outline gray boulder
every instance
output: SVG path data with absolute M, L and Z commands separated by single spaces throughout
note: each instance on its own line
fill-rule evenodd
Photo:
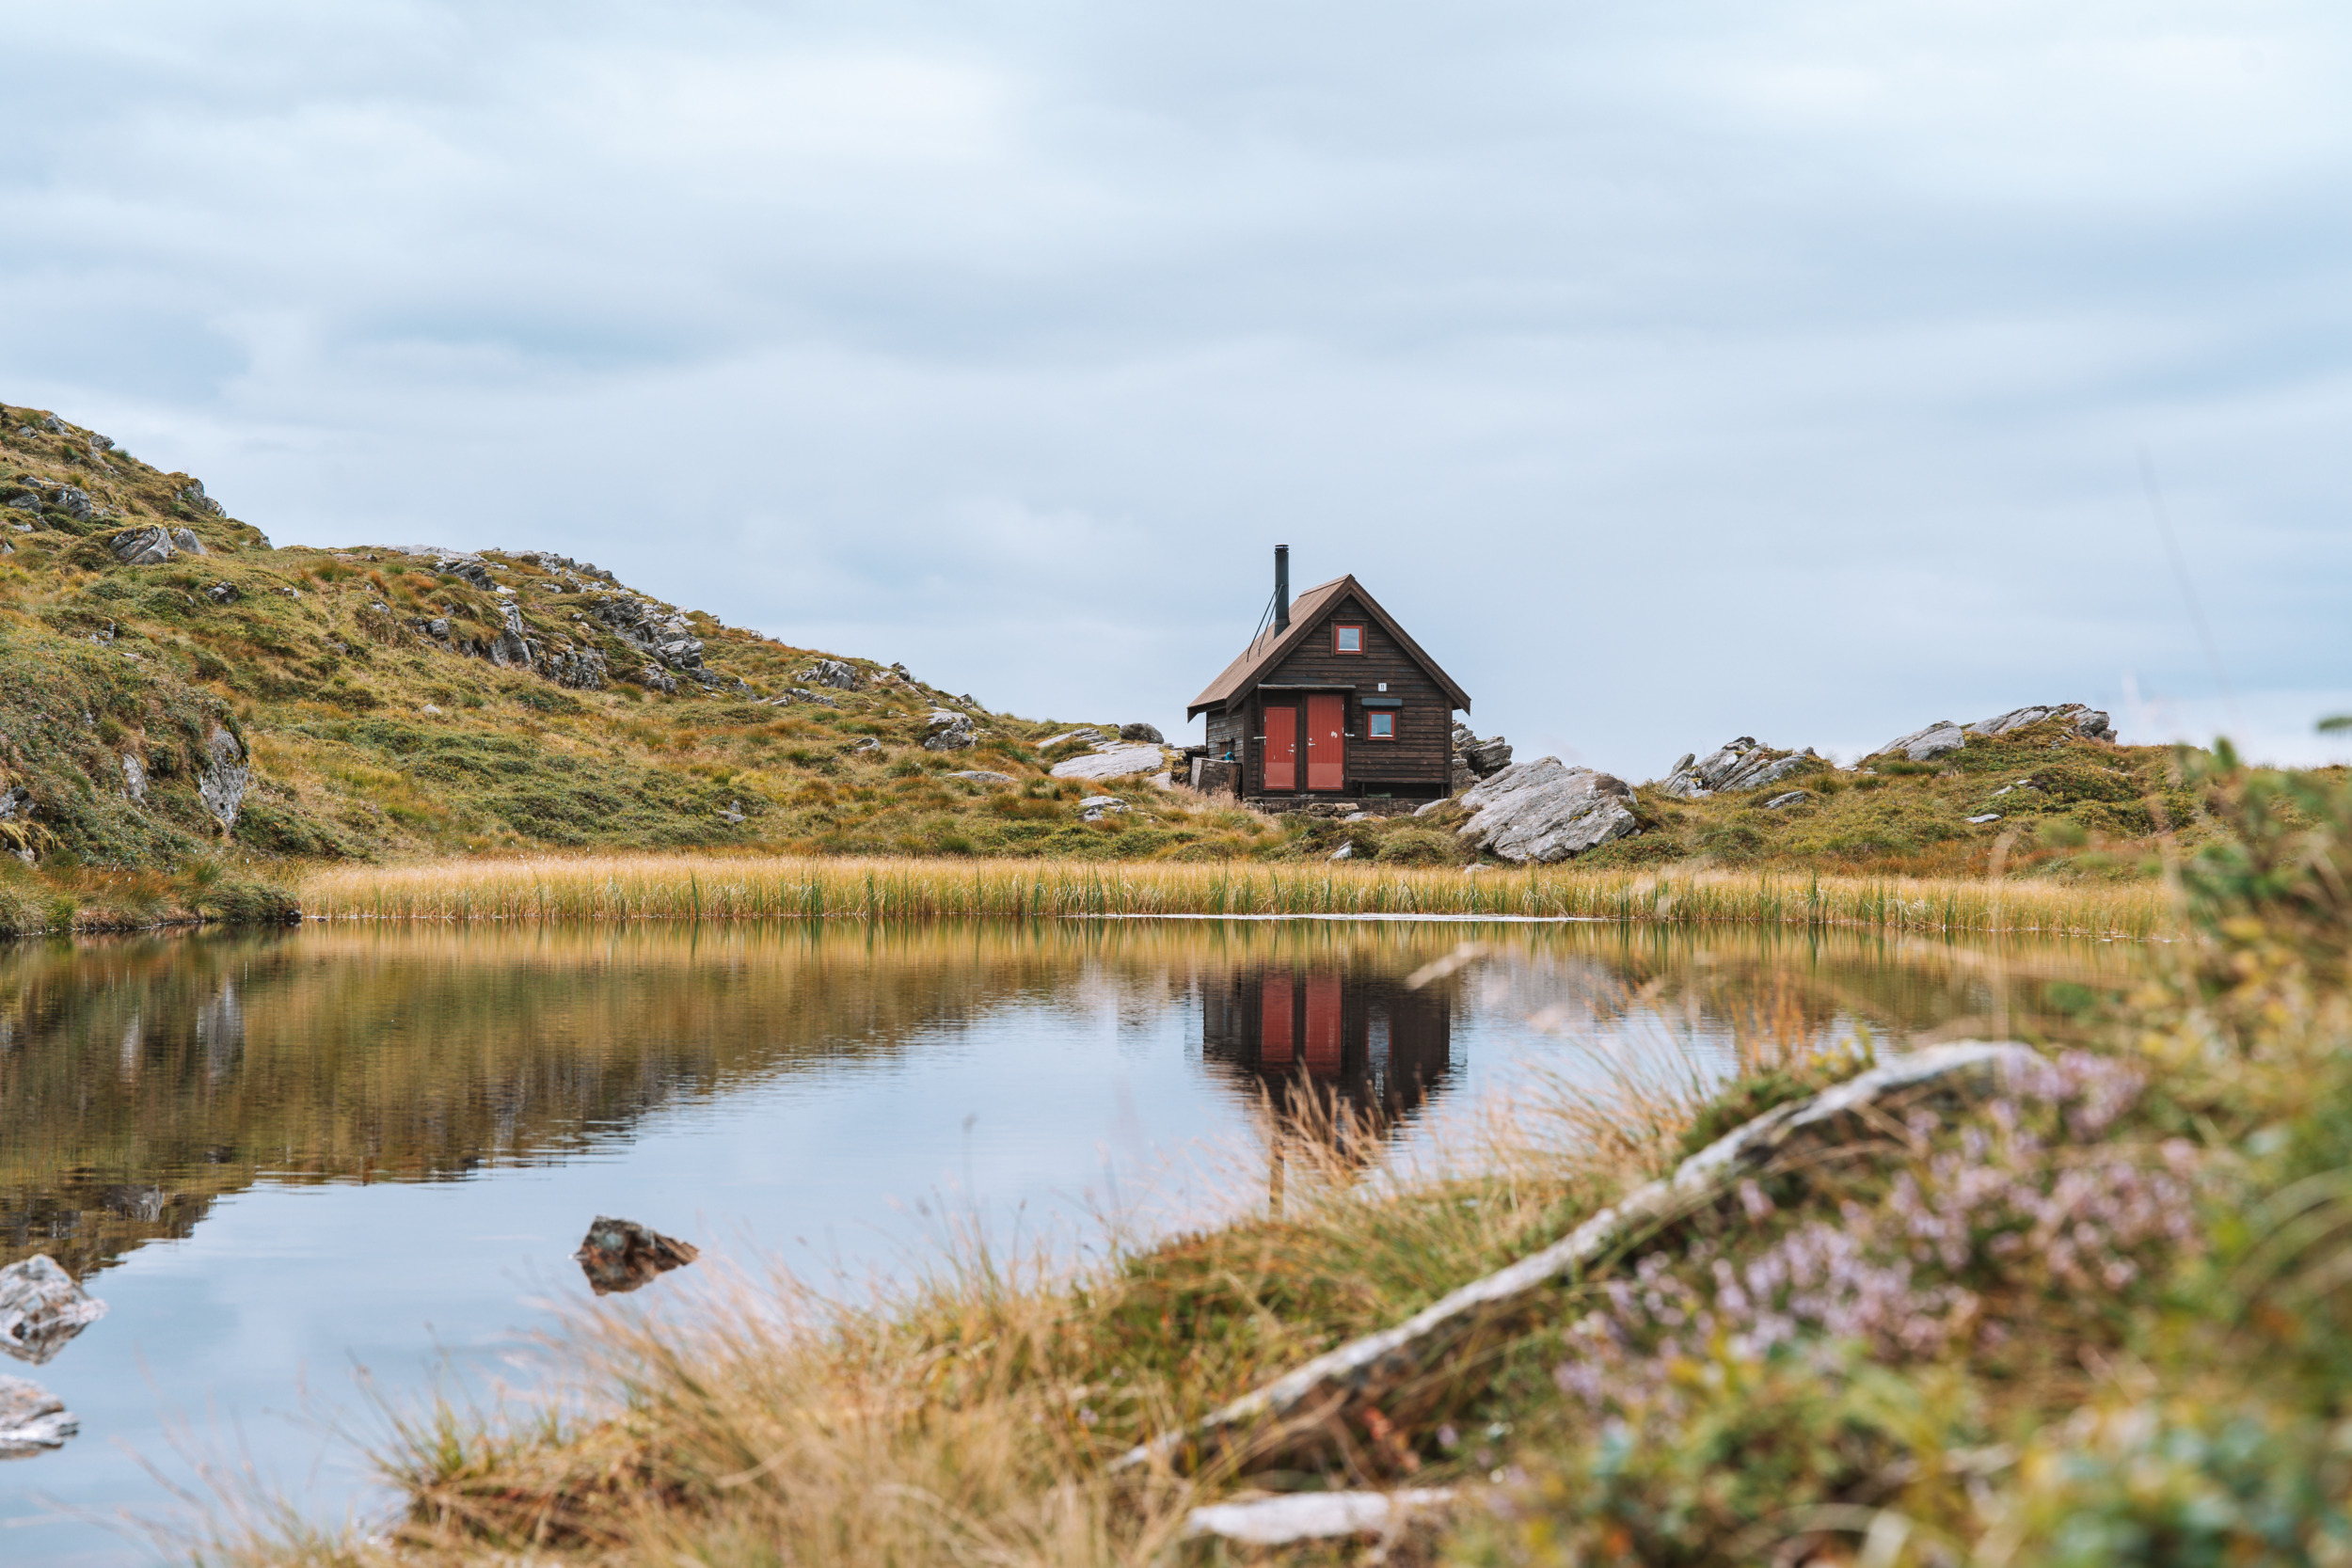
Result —
M 79 1432 L 78 1423 L 58 1398 L 29 1380 L 0 1375 L 0 1461 L 28 1457 L 57 1449 Z
M 135 753 L 125 752 L 120 758 L 120 765 L 125 778 L 124 794 L 135 804 L 145 804 L 148 794 L 148 772 L 142 759 Z
M 1120 737 L 1125 740 L 1146 742 L 1155 746 L 1165 745 L 1165 736 L 1156 727 L 1147 722 L 1136 721 L 1120 725 L 1119 732 Z
M 0 1353 L 34 1364 L 45 1363 L 60 1352 L 68 1341 L 106 1313 L 105 1303 L 87 1296 L 64 1269 L 46 1255 L 37 1255 L 0 1270 Z
M 203 805 L 220 825 L 224 834 L 230 833 L 250 784 L 251 769 L 246 749 L 234 734 L 224 728 L 215 726 L 204 743 L 205 760 L 199 778 L 199 795 Z
M 1808 800 L 1813 798 L 1809 791 L 1800 789 L 1787 792 L 1770 799 L 1763 803 L 1763 810 L 1776 810 Z
M 91 500 L 86 491 L 74 486 L 68 485 L 60 487 L 53 502 L 56 507 L 66 512 L 77 520 L 87 521 L 92 515 L 93 508 Z
M 210 552 L 191 529 L 181 528 L 170 531 L 169 537 L 176 549 L 184 555 L 204 556 Z
M 38 512 L 44 503 L 39 489 L 11 483 L 0 485 L 0 494 L 5 494 L 5 500 L 0 502 L 9 507 L 29 512 Z
M 1512 766 L 1471 787 L 1459 800 L 1472 815 L 1458 832 L 1473 846 L 1517 863 L 1555 863 L 1640 831 L 1629 786 L 1615 777 L 1588 768 L 1567 767 L 1552 756 Z
M 225 515 L 223 506 L 206 494 L 201 482 L 192 479 L 177 492 L 178 499 L 192 508 L 216 515 Z
M 61 436 L 69 434 L 70 427 L 56 414 L 50 413 L 41 420 L 41 428 L 51 435 Z
M 675 694 L 677 689 L 677 681 L 658 664 L 648 663 L 642 668 L 633 678 L 637 683 L 667 694 Z
M 109 551 L 122 563 L 128 565 L 160 564 L 172 559 L 177 553 L 169 532 L 159 525 L 124 531 L 108 541 Z
M 241 594 L 235 585 L 227 581 L 219 581 L 205 589 L 205 597 L 215 605 L 227 605 L 237 600 Z
M 976 744 L 974 724 L 969 715 L 939 708 L 929 716 L 927 736 L 922 743 L 925 750 L 939 752 L 968 749 Z
M 1015 782 L 1012 776 L 994 771 L 977 769 L 969 769 L 950 772 L 943 776 L 977 783 L 1009 784 Z

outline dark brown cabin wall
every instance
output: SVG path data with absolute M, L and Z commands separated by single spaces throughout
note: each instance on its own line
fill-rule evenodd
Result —
M 1265 674 L 1264 685 L 1355 687 L 1348 713 L 1348 730 L 1358 737 L 1347 744 L 1347 779 L 1364 784 L 1446 784 L 1451 751 L 1452 698 L 1351 596 L 1327 611 L 1295 650 Z M 1376 742 L 1366 739 L 1360 698 L 1374 694 L 1400 699 L 1398 736 L 1394 741 Z M 1345 656 L 1333 651 L 1332 625 L 1342 622 L 1359 623 L 1365 626 L 1365 653 Z M 1251 739 L 1248 786 L 1253 794 L 1263 792 L 1263 747 Z M 1260 690 L 1256 695 L 1260 705 L 1290 700 L 1293 694 Z M 1254 713 L 1249 737 L 1264 733 Z M 1387 692 L 1376 690 L 1386 681 Z

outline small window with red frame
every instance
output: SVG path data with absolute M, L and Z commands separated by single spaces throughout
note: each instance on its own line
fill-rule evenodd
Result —
M 1364 626 L 1359 624 L 1334 624 L 1334 651 L 1339 654 L 1359 655 L 1364 653 Z
M 1374 739 L 1393 739 L 1395 735 L 1396 713 L 1389 711 L 1375 711 L 1366 714 L 1368 737 Z

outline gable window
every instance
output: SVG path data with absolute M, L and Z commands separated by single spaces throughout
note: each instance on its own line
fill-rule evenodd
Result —
M 1396 714 L 1392 711 L 1373 711 L 1366 714 L 1368 737 L 1372 739 L 1394 739 Z
M 1361 624 L 1343 624 L 1334 626 L 1334 649 L 1335 653 L 1361 655 L 1364 651 L 1364 628 Z

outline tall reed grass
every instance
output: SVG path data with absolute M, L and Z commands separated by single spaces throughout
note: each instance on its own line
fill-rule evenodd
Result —
M 1731 872 L 1578 871 L 1570 868 L 1478 869 L 1190 863 L 1089 863 L 1076 862 L 624 855 L 442 862 L 394 867 L 347 866 L 312 872 L 299 888 L 305 912 L 330 920 L 467 921 L 1023 918 L 1173 916 L 1438 916 L 1868 927 L 1916 932 L 2020 932 L 2147 939 L 2172 928 L 2172 912 L 2163 887 L 1893 878 L 1866 879 Z

